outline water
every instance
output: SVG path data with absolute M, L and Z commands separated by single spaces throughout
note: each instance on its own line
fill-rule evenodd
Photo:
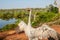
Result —
M 16 20 L 14 17 L 13 19 L 5 20 L 0 19 L 0 28 L 1 28 L 6 25 L 9 24 L 14 24 Z

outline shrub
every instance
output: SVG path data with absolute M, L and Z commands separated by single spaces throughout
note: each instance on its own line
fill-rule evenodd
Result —
M 5 25 L 2 29 L 1 27 L 1 31 L 5 31 L 9 30 L 13 29 L 11 30 L 16 29 L 14 28 L 18 26 L 15 24 L 9 24 Z

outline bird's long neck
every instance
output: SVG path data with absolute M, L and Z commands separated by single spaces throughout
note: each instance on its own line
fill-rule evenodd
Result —
M 31 9 L 29 13 L 28 25 L 31 26 Z

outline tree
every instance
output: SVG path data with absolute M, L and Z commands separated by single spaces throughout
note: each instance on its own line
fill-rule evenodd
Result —
M 49 12 L 59 13 L 58 12 L 58 8 L 56 7 L 51 4 L 49 6 Z
M 58 10 L 60 14 L 60 8 L 58 4 L 57 0 L 55 0 L 54 4 L 58 7 Z

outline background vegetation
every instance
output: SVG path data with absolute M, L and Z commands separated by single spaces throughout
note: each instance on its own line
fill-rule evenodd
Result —
M 35 27 L 41 24 L 42 23 L 48 22 L 56 20 L 60 18 L 60 14 L 58 12 L 58 8 L 53 6 L 54 5 L 50 5 L 45 8 L 31 8 L 32 10 L 32 17 L 31 15 L 32 19 L 31 18 L 32 22 L 32 26 Z M 10 30 L 16 28 L 18 23 L 22 20 L 27 23 L 28 21 L 29 11 L 28 13 L 27 9 L 4 9 L 6 10 L 2 9 L 0 11 L 0 19 L 7 20 L 14 18 L 17 20 L 15 24 L 8 24 L 6 25 L 2 28 L 0 30 L 5 31 L 6 30 Z

